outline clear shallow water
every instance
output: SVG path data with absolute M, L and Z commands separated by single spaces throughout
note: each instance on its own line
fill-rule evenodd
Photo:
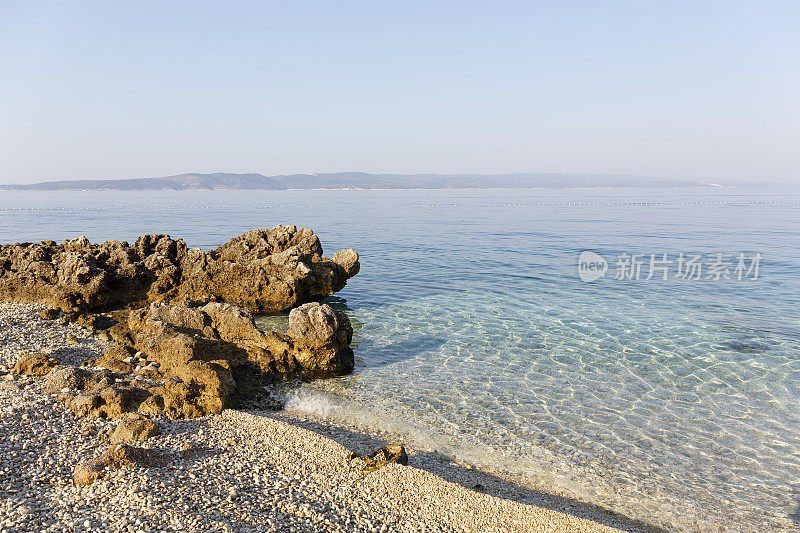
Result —
M 116 238 L 132 240 L 141 233 L 158 232 L 184 237 L 191 246 L 214 247 L 247 229 L 285 223 L 313 227 L 329 254 L 352 245 L 362 256 L 362 271 L 333 301 L 345 307 L 357 327 L 357 369 L 353 376 L 311 383 L 291 393 L 291 408 L 399 433 L 425 447 L 484 466 L 516 472 L 533 485 L 590 501 L 634 517 L 682 530 L 768 530 L 800 528 L 800 195 L 796 190 L 757 194 L 746 190 L 628 190 L 514 191 L 316 191 L 154 193 L 0 193 L 0 242 L 58 239 L 84 234 L 94 241 Z M 613 261 L 620 253 L 762 253 L 759 280 L 729 281 L 660 280 L 620 281 L 607 277 L 589 284 L 577 279 L 577 255 L 588 248 Z M 286 317 L 267 318 L 266 323 L 280 328 Z

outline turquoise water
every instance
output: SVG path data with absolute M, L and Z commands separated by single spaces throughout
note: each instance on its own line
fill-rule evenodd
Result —
M 290 392 L 290 408 L 398 433 L 422 446 L 481 466 L 514 472 L 534 486 L 576 497 L 676 530 L 780 530 L 800 526 L 800 191 L 755 192 L 742 189 L 623 190 L 315 191 L 120 193 L 60 193 L 0 192 L 0 242 L 66 238 L 84 234 L 92 240 L 128 239 L 149 231 L 184 237 L 190 245 L 211 248 L 248 229 L 284 223 L 312 227 L 329 253 L 352 246 L 361 254 L 362 271 L 331 302 L 347 310 L 356 326 L 357 367 L 353 376 L 311 383 Z M 738 254 L 762 254 L 758 279 L 728 280 L 659 279 L 617 280 L 613 276 L 619 254 L 666 254 L 673 260 L 679 253 L 720 254 Z M 594 250 L 610 262 L 607 276 L 589 284 L 578 279 L 577 258 L 581 250 Z M 287 319 L 280 316 L 265 320 L 279 328 Z

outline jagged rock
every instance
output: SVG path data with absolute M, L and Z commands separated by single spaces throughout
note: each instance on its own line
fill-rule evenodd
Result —
M 113 326 L 118 322 L 110 316 L 103 314 L 80 314 L 75 321 L 75 322 L 82 326 L 89 331 L 96 331 L 107 330 Z
M 229 364 L 222 360 L 207 362 L 193 360 L 175 370 L 173 376 L 165 381 L 164 392 L 164 404 L 165 414 L 171 418 L 195 418 L 211 414 L 220 413 L 229 403 L 229 399 L 235 388 L 235 384 Z
M 153 302 L 149 307 L 131 312 L 128 323 L 135 340 L 135 347 L 116 347 L 90 363 L 115 371 L 131 368 L 137 350 L 150 362 L 139 371 L 153 377 L 167 377 L 163 384 L 119 382 L 120 375 L 105 371 L 82 373 L 77 370 L 59 370 L 59 379 L 47 388 L 59 390 L 68 378 L 68 388 L 85 389 L 82 393 L 65 398 L 67 405 L 77 416 L 117 418 L 131 412 L 176 418 L 193 418 L 221 412 L 228 405 L 236 390 L 250 390 L 254 383 L 274 382 L 290 375 L 337 375 L 353 367 L 353 354 L 348 344 L 353 332 L 344 313 L 336 313 L 327 305 L 311 305 L 290 320 L 292 335 L 258 331 L 251 313 L 227 304 L 212 303 L 200 308 L 189 308 Z M 297 320 L 305 320 L 303 329 Z
M 78 417 L 115 419 L 128 413 L 137 412 L 141 404 L 151 397 L 152 393 L 146 389 L 133 386 L 113 384 L 108 385 L 101 382 L 94 390 L 80 393 L 67 401 L 66 406 Z
M 153 467 L 162 466 L 166 463 L 166 458 L 156 450 L 135 447 L 127 444 L 114 444 L 99 457 L 76 466 L 74 473 L 74 481 L 76 485 L 88 485 L 99 479 L 103 478 L 109 471 L 126 466 Z
M 13 374 L 33 376 L 43 376 L 47 374 L 57 365 L 57 361 L 42 353 L 29 353 L 21 356 L 16 363 L 13 369 Z
M 91 371 L 87 369 L 68 366 L 60 366 L 47 375 L 43 388 L 44 392 L 52 394 L 62 393 L 60 398 L 76 416 L 92 418 L 117 418 L 131 412 L 136 412 L 154 393 L 150 389 L 155 385 L 141 386 L 124 379 L 124 375 L 112 372 L 106 369 Z
M 155 302 L 148 307 L 130 312 L 128 326 L 135 340 L 135 349 L 141 351 L 153 365 L 157 365 L 158 374 L 167 378 L 162 389 L 151 391 L 154 397 L 144 402 L 138 411 L 165 415 L 173 418 L 196 417 L 217 413 L 230 404 L 232 395 L 240 388 L 244 389 L 254 384 L 278 381 L 292 375 L 329 376 L 342 374 L 353 368 L 353 354 L 348 344 L 352 336 L 352 329 L 344 313 L 336 313 L 327 305 L 314 304 L 290 319 L 291 335 L 259 331 L 250 312 L 228 304 L 211 303 L 199 308 L 190 308 Z M 326 317 L 323 321 L 313 318 L 320 328 L 308 326 L 304 329 L 293 321 L 307 319 L 309 313 Z
M 65 323 L 77 319 L 71 312 L 87 313 L 156 301 L 187 305 L 200 305 L 214 301 L 231 303 L 255 312 L 272 312 L 284 310 L 306 302 L 319 300 L 341 289 L 349 278 L 358 273 L 358 254 L 351 249 L 337 253 L 333 260 L 322 256 L 323 251 L 318 238 L 311 230 L 292 226 L 278 226 L 272 229 L 252 230 L 209 252 L 188 248 L 182 239 L 174 240 L 166 235 L 143 235 L 132 245 L 117 240 L 92 245 L 85 237 L 64 241 L 60 246 L 52 241 L 0 245 L 0 300 L 41 303 L 59 308 L 67 313 L 61 318 Z M 86 325 L 91 329 L 107 329 L 93 322 Z
M 364 472 L 367 474 L 375 471 L 389 464 L 395 464 L 408 465 L 408 457 L 405 448 L 401 445 L 387 445 L 366 456 L 359 457 L 365 464 Z M 354 454 L 352 457 L 356 457 Z
M 199 309 L 206 314 L 210 320 L 213 330 L 220 338 L 232 343 L 238 344 L 259 343 L 263 338 L 263 333 L 257 329 L 252 314 L 247 311 L 228 304 L 216 303 L 210 303 Z
M 134 415 L 123 419 L 110 436 L 110 443 L 127 443 L 146 440 L 150 438 L 161 434 L 157 424 L 148 418 L 140 415 Z
M 46 378 L 44 391 L 59 396 L 77 416 L 115 418 L 134 413 L 175 418 L 196 417 L 219 412 L 230 404 L 231 397 L 292 376 L 330 376 L 346 373 L 353 368 L 352 328 L 345 314 L 315 302 L 341 289 L 359 270 L 358 254 L 352 249 L 335 253 L 333 260 L 323 257 L 320 242 L 311 230 L 287 226 L 247 231 L 211 252 L 188 248 L 183 241 L 164 235 L 143 235 L 132 245 L 114 240 L 92 245 L 85 236 L 57 244 L 53 241 L 0 245 L 0 301 L 33 302 L 56 306 L 40 314 L 47 319 L 59 318 L 62 324 L 77 323 L 101 338 L 115 341 L 120 345 L 87 364 L 87 368 L 59 367 Z M 278 311 L 313 301 L 290 317 L 290 335 L 258 331 L 251 313 Z M 57 363 L 40 354 L 18 362 L 18 371 L 34 375 L 46 375 Z M 71 333 L 67 340 L 75 345 L 82 342 Z
M 132 329 L 135 333 L 136 348 L 146 354 L 149 360 L 158 364 L 158 372 L 169 378 L 165 383 L 162 395 L 165 413 L 172 418 L 195 417 L 221 412 L 235 386 L 228 360 L 239 360 L 242 356 L 243 350 L 235 345 L 203 335 L 203 329 L 210 335 L 214 332 L 203 325 L 208 316 L 197 310 L 155 303 L 148 308 L 145 317 L 135 313 L 131 314 Z M 193 329 L 192 325 L 204 328 Z

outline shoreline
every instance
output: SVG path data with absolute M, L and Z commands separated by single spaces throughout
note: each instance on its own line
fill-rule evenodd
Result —
M 64 326 L 34 315 L 44 306 L 0 303 L 0 364 L 5 375 L 0 380 L 0 426 L 4 431 L 0 446 L 10 459 L 0 475 L 0 489 L 6 502 L 0 529 L 83 530 L 135 531 L 148 529 L 246 531 L 357 531 L 528 531 L 542 527 L 554 531 L 658 531 L 653 528 L 576 501 L 526 489 L 499 477 L 452 462 L 445 457 L 409 449 L 409 466 L 390 465 L 364 477 L 358 460 L 350 461 L 350 453 L 366 454 L 389 442 L 347 427 L 284 412 L 227 409 L 218 415 L 189 420 L 157 420 L 163 434 L 140 444 L 171 458 L 166 467 L 119 470 L 87 487 L 72 486 L 72 472 L 77 464 L 97 456 L 108 445 L 100 438 L 119 421 L 75 419 L 54 397 L 41 393 L 38 380 L 6 374 L 21 352 L 42 351 L 67 364 L 94 357 L 109 346 L 73 324 Z M 76 335 L 77 345 L 66 341 L 68 334 Z
M 312 415 L 282 411 L 272 412 L 269 416 L 324 436 L 360 455 L 389 444 L 402 443 L 408 452 L 410 466 L 428 472 L 445 481 L 462 487 L 467 490 L 533 507 L 542 508 L 571 515 L 623 531 L 655 533 L 666 533 L 665 529 L 630 518 L 590 503 L 527 486 L 520 476 L 474 466 L 443 454 L 428 451 L 390 433 L 375 431 L 345 422 L 328 420 Z

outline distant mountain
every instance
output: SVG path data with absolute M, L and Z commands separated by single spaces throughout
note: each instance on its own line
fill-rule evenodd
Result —
M 342 172 L 338 173 L 300 174 L 269 176 L 253 173 L 215 173 L 209 174 L 193 173 L 157 178 L 97 180 L 52 181 L 32 184 L 0 185 L 2 190 L 269 190 L 312 189 L 404 189 L 543 188 L 551 189 L 570 188 L 671 187 L 707 187 L 712 185 L 708 183 L 626 175 L 547 173 L 518 173 L 487 175 L 473 174 L 372 174 L 360 172 Z

